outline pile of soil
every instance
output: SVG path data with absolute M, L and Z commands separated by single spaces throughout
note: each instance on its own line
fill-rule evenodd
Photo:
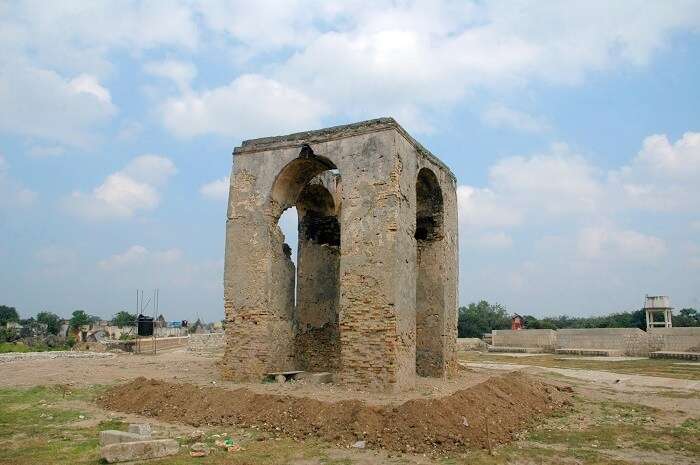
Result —
M 195 426 L 235 425 L 241 427 L 256 426 L 264 430 L 279 432 L 294 438 L 316 437 L 347 445 L 363 439 L 368 447 L 384 448 L 406 452 L 431 452 L 463 450 L 467 448 L 487 448 L 489 439 L 492 445 L 508 442 L 516 432 L 538 418 L 570 405 L 570 390 L 550 386 L 517 372 L 491 378 L 484 382 L 441 398 L 409 400 L 399 405 L 369 405 L 359 400 L 327 402 L 310 398 L 256 393 L 244 388 L 233 390 L 214 387 L 201 387 L 189 384 L 175 384 L 141 377 L 107 391 L 97 402 L 108 409 L 154 417 L 164 421 L 182 422 Z

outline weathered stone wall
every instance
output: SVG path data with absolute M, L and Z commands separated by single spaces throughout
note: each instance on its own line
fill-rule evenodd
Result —
M 329 341 L 336 337 L 330 315 L 337 313 L 340 348 L 340 380 L 346 383 L 385 389 L 411 387 L 416 371 L 416 296 L 417 274 L 416 213 L 416 184 L 419 167 L 428 167 L 437 176 L 444 199 L 444 238 L 435 253 L 436 264 L 428 268 L 444 278 L 440 297 L 445 307 L 437 312 L 441 353 L 441 374 L 454 367 L 454 340 L 456 336 L 457 228 L 455 180 L 447 168 L 412 139 L 390 118 L 336 128 L 245 142 L 235 152 L 229 201 L 224 279 L 227 326 L 227 347 L 223 367 L 224 377 L 236 379 L 259 379 L 266 372 L 290 369 L 301 361 L 293 355 L 300 350 L 315 353 L 316 349 L 307 336 Z M 336 168 L 343 182 L 338 213 L 340 232 L 338 273 L 339 279 L 337 312 L 328 304 L 332 286 L 312 294 L 302 292 L 303 302 L 324 301 L 319 305 L 301 304 L 300 313 L 294 312 L 294 269 L 285 250 L 282 235 L 276 223 L 283 210 L 296 204 L 301 192 L 316 175 Z M 334 255 L 309 248 L 313 258 L 300 257 L 300 268 L 304 260 L 333 263 Z M 302 268 L 298 283 L 302 289 L 306 273 Z M 311 363 L 309 358 L 302 357 L 301 363 Z M 334 273 L 330 265 L 325 272 Z
M 547 330 L 492 330 L 493 346 L 518 347 L 540 347 L 547 350 L 560 349 L 597 349 L 618 350 L 628 356 L 648 356 L 651 351 L 700 351 L 700 328 L 686 327 L 677 327 L 673 328 L 654 328 L 647 332 L 637 328 L 598 328 Z
M 700 327 L 675 327 L 671 328 L 652 328 L 647 333 L 649 341 L 648 343 L 650 352 L 657 351 L 695 352 L 700 352 Z
M 223 349 L 225 345 L 225 333 L 204 333 L 202 334 L 193 334 L 189 336 L 188 345 L 188 350 L 195 352 L 202 352 L 215 351 Z
M 546 351 L 554 351 L 557 347 L 557 331 L 546 329 L 525 329 L 521 330 L 492 330 L 492 345 L 499 347 L 509 347 L 540 348 Z
M 295 336 L 294 351 L 297 369 L 313 371 L 338 371 L 340 367 L 340 342 L 338 324 L 340 277 L 340 226 L 337 218 L 340 207 L 340 176 L 327 171 L 312 180 L 302 191 L 297 201 L 297 209 L 299 220 L 296 320 L 297 331 Z
M 621 350 L 625 355 L 634 356 L 645 356 L 649 354 L 647 333 L 638 328 L 591 328 L 589 329 L 562 329 L 557 331 L 557 348 L 570 349 L 602 349 Z
M 486 350 L 487 346 L 486 342 L 481 339 L 477 338 L 456 338 L 456 350 L 461 351 Z

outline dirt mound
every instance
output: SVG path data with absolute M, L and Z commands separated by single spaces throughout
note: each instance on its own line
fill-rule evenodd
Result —
M 399 405 L 368 405 L 358 400 L 326 402 L 310 398 L 254 393 L 244 388 L 234 390 L 212 387 L 200 387 L 189 384 L 176 384 L 142 378 L 110 389 L 97 402 L 108 409 L 150 416 L 166 421 L 184 422 L 193 426 L 216 425 L 256 426 L 271 431 L 279 431 L 294 438 L 317 437 L 336 443 L 351 444 L 359 440 L 365 440 L 368 447 L 378 447 L 409 452 L 445 451 L 487 446 L 486 419 L 492 444 L 508 442 L 516 432 L 537 417 L 548 414 L 567 405 L 570 394 L 517 372 L 491 378 L 484 382 L 441 398 L 411 400 Z

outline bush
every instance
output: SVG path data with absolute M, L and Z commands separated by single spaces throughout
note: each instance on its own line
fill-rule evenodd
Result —
M 89 316 L 85 311 L 81 310 L 75 310 L 72 314 L 70 321 L 70 327 L 75 329 L 83 326 L 90 325 L 92 317 Z
M 0 326 L 4 327 L 9 322 L 19 322 L 19 317 L 18 313 L 14 307 L 4 306 L 6 305 L 0 305 Z
M 467 307 L 460 307 L 458 319 L 458 337 L 463 338 L 469 337 L 476 338 L 481 338 L 484 333 L 488 333 L 495 329 L 509 329 L 511 324 L 509 316 L 505 308 L 498 304 L 492 304 L 482 300 L 478 304 L 472 303 Z
M 127 326 L 135 326 L 136 324 L 137 316 L 126 311 L 121 311 L 116 314 L 112 320 L 112 324 L 118 326 L 119 328 Z
M 60 318 L 55 313 L 44 311 L 37 314 L 36 321 L 46 325 L 46 330 L 49 334 L 56 335 L 60 332 Z
M 11 342 L 16 341 L 20 337 L 18 332 L 13 328 L 6 328 L 2 327 L 4 328 L 0 328 L 0 343 Z

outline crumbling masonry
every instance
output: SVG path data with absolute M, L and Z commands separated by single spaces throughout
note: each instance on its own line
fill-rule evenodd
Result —
M 332 371 L 342 383 L 384 390 L 396 390 L 412 386 L 416 376 L 447 377 L 455 368 L 458 254 L 456 189 L 455 178 L 447 167 L 418 143 L 390 117 L 299 134 L 246 141 L 234 150 L 227 220 L 225 268 L 226 349 L 222 370 L 226 379 L 258 381 L 267 373 L 293 370 Z M 296 206 L 299 219 L 299 238 L 296 270 L 278 223 L 282 212 Z

